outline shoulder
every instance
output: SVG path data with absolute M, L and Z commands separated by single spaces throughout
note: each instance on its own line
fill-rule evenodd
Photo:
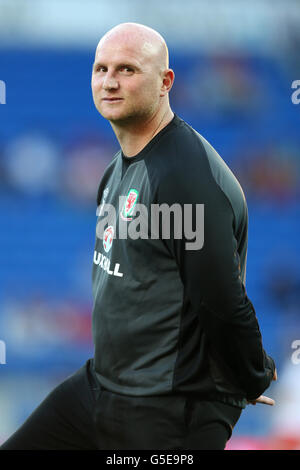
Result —
M 210 142 L 201 134 L 186 122 L 182 121 L 184 123 L 175 137 L 175 145 L 177 150 L 176 165 L 179 171 L 183 171 L 187 168 L 198 176 L 201 171 L 202 178 L 208 178 L 212 180 L 227 194 L 229 187 L 233 187 L 235 191 L 237 191 L 243 194 L 243 192 L 238 180 L 224 160 Z
M 195 185 L 202 188 L 208 184 L 214 184 L 213 177 L 207 151 L 216 152 L 211 145 L 208 149 L 208 143 L 201 134 L 191 127 L 188 123 L 177 117 L 176 127 L 173 127 L 171 131 L 165 134 L 157 146 L 155 151 L 149 160 L 149 170 L 154 175 L 158 186 L 167 186 L 176 190 L 185 186 L 191 189 Z
M 100 182 L 99 185 L 97 193 L 97 205 L 99 205 L 101 200 L 103 191 L 110 176 L 113 172 L 118 161 L 121 157 L 121 150 L 119 150 L 113 157 L 111 161 L 106 168 L 103 174 Z
M 199 201 L 201 202 L 210 201 L 212 205 L 217 203 L 225 198 L 230 205 L 238 221 L 247 214 L 247 207 L 244 193 L 237 178 L 229 167 L 209 141 L 205 137 L 184 121 L 181 119 L 181 125 L 177 127 L 176 131 L 169 135 L 168 153 L 161 155 L 157 165 L 160 170 L 158 181 L 158 196 L 160 200 L 167 200 L 171 201 L 179 198 L 187 203 Z
M 108 165 L 105 170 L 104 175 L 107 173 L 111 172 L 115 166 L 117 161 L 121 158 L 121 150 L 119 149 L 112 158 L 111 162 Z
M 163 135 L 153 148 L 151 154 L 146 162 L 147 170 L 151 180 L 155 185 L 159 185 L 167 183 L 171 183 L 176 184 L 176 180 L 185 181 L 200 174 L 205 175 L 210 171 L 205 148 L 202 143 L 201 136 L 189 125 L 184 121 L 176 116 L 176 124 L 167 132 Z

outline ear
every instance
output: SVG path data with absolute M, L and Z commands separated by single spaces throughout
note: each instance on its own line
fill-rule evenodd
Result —
M 162 83 L 160 97 L 165 96 L 171 89 L 173 85 L 175 77 L 175 74 L 173 70 L 171 69 L 166 69 L 162 74 Z

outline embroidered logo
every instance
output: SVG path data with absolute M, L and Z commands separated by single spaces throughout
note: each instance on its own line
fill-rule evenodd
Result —
M 110 251 L 113 241 L 114 234 L 114 230 L 113 226 L 108 226 L 104 232 L 103 237 L 103 246 L 106 253 Z
M 131 217 L 133 210 L 138 198 L 139 192 L 135 189 L 131 188 L 129 191 L 127 196 L 122 210 L 120 214 L 123 220 L 127 220 L 128 221 L 132 220 L 133 217 Z

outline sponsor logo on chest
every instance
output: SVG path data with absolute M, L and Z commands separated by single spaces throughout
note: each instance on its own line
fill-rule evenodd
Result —
M 120 266 L 119 262 L 115 264 L 113 270 L 110 269 L 110 263 L 111 263 L 109 259 L 101 253 L 95 250 L 94 254 L 94 258 L 93 261 L 95 265 L 97 265 L 106 272 L 107 272 L 107 274 L 119 277 L 123 277 L 123 273 L 119 272 Z

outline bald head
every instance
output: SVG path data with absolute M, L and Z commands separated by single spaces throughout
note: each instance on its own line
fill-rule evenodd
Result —
M 109 30 L 101 39 L 98 44 L 96 52 L 104 46 L 111 44 L 117 45 L 119 44 L 126 47 L 130 50 L 135 52 L 139 57 L 140 62 L 150 64 L 162 71 L 169 68 L 169 58 L 168 49 L 165 41 L 159 33 L 153 29 L 144 25 L 136 23 L 122 23 Z

